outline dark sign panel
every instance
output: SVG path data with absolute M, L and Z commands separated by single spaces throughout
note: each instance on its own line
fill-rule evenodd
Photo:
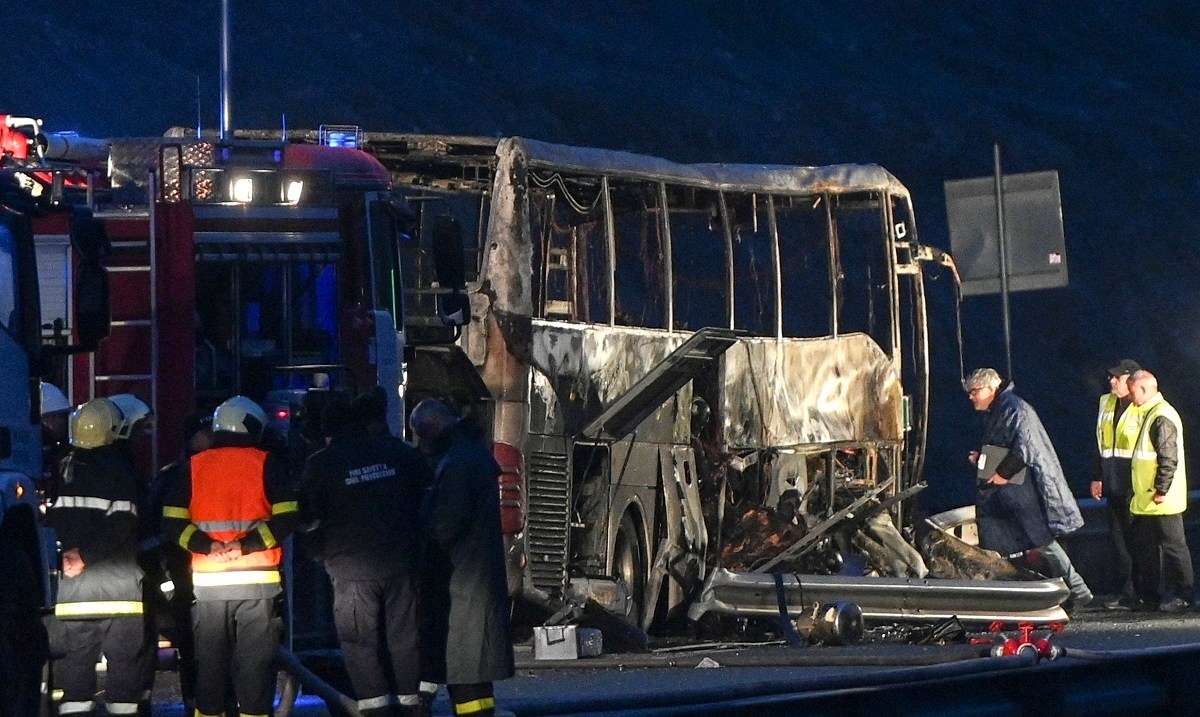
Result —
M 1067 286 L 1068 279 L 1058 175 L 1056 171 L 1004 175 L 1003 179 L 1009 286 L 1010 292 Z M 993 177 L 945 181 L 946 205 L 952 252 L 961 277 L 964 296 L 1000 293 L 1000 271 L 995 186 Z

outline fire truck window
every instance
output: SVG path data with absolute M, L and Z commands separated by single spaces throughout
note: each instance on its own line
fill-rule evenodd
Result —
M 726 205 L 729 212 L 733 234 L 735 311 L 735 327 L 757 335 L 770 336 L 775 335 L 775 285 L 771 234 L 766 197 L 751 194 L 741 195 L 726 195 Z
M 241 322 L 239 348 L 240 393 L 259 400 L 274 387 L 275 366 L 287 362 L 285 339 L 284 280 L 286 265 L 247 264 L 241 266 L 240 276 Z
M 891 353 L 891 327 L 892 307 L 885 228 L 881 208 L 877 198 L 866 200 L 843 196 L 837 203 L 834 216 L 837 228 L 842 279 L 839 288 L 839 333 L 862 332 L 871 335 L 886 353 Z
M 460 227 L 463 244 L 465 279 L 468 283 L 478 280 L 489 200 L 477 194 L 422 187 L 404 195 L 408 204 L 417 214 L 417 232 L 412 240 L 399 240 L 397 247 L 402 282 L 404 318 L 411 337 L 421 340 L 444 340 L 448 330 L 442 323 L 438 315 L 437 294 L 430 289 L 437 280 L 433 255 L 434 228 L 447 217 L 452 217 Z
M 336 271 L 333 265 L 307 264 L 298 264 L 291 267 L 291 281 L 290 292 L 293 301 L 290 308 L 291 332 L 290 364 L 337 363 Z M 307 380 L 306 374 L 291 374 L 289 383 Z
M 657 205 L 657 186 L 649 183 L 634 183 L 622 184 L 615 182 L 610 185 L 613 208 L 616 243 L 616 324 L 653 328 L 666 328 L 666 291 L 663 267 L 664 255 L 661 225 Z
M 234 349 L 234 333 L 236 321 L 231 264 L 202 263 L 198 265 L 196 274 L 195 351 L 195 385 L 198 405 L 214 405 L 235 392 Z
M 830 335 L 830 274 L 828 230 L 824 206 L 812 198 L 775 197 L 781 268 L 781 285 L 783 332 L 786 337 L 817 337 Z
M 719 203 L 717 193 L 697 190 L 684 190 L 677 196 L 669 194 L 669 217 L 672 240 L 672 255 L 675 325 L 677 329 L 695 330 L 705 327 L 729 327 L 727 298 L 728 294 L 725 242 L 718 209 Z
M 410 206 L 414 206 L 419 213 L 421 229 L 421 245 L 428 248 L 430 239 L 431 216 L 450 216 L 456 220 L 462 231 L 466 282 L 477 281 L 482 259 L 482 247 L 484 242 L 490 201 L 488 197 L 475 194 L 444 192 L 429 190 L 409 198 Z M 432 265 L 427 269 L 432 278 Z
M 19 286 L 15 272 L 14 241 L 12 234 L 7 227 L 0 225 L 0 326 L 13 336 L 18 338 L 21 334 L 19 330 L 18 291 Z

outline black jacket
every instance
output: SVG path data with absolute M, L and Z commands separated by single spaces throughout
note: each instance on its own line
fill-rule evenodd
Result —
M 302 474 L 300 489 L 302 519 L 319 521 L 310 544 L 313 554 L 323 560 L 330 577 L 351 580 L 385 579 L 415 569 L 418 561 L 419 540 L 417 521 L 421 496 L 431 477 L 430 469 L 418 449 L 398 439 L 360 434 L 334 438 L 330 444 L 309 458 Z
M 116 446 L 92 449 L 75 449 L 64 463 L 63 482 L 59 497 L 47 513 L 47 524 L 55 530 L 64 552 L 77 550 L 85 566 L 82 574 L 73 578 L 63 575 L 59 583 L 57 615 L 61 618 L 96 618 L 141 613 L 143 574 L 137 562 L 137 518 L 138 480 L 135 468 Z
M 442 437 L 434 448 L 435 480 L 422 506 L 422 526 L 424 534 L 422 600 L 422 634 L 423 680 L 456 684 L 488 682 L 513 676 L 513 656 L 510 639 L 506 570 L 500 516 L 498 478 L 501 472 L 476 426 L 462 420 Z
M 1157 465 L 1154 484 L 1156 494 L 1166 495 L 1169 490 L 1174 479 L 1179 461 L 1177 446 L 1177 430 L 1175 424 L 1169 419 L 1164 416 L 1157 416 L 1148 429 L 1150 441 L 1157 454 Z

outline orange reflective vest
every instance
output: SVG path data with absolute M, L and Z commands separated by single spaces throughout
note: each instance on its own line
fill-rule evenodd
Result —
M 190 518 L 195 526 L 216 540 L 226 541 L 235 540 L 257 530 L 268 549 L 244 555 L 230 562 L 220 563 L 207 555 L 192 553 L 193 582 L 197 588 L 233 585 L 244 585 L 281 582 L 278 568 L 282 558 L 282 551 L 267 527 L 266 522 L 272 515 L 272 506 L 266 494 L 264 479 L 267 453 L 254 447 L 221 447 L 203 451 L 191 458 L 191 485 Z

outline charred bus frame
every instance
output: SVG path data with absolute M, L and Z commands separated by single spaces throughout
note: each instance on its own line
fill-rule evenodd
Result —
M 880 498 L 891 495 L 918 481 L 924 449 L 928 380 L 924 297 L 910 194 L 893 176 L 875 165 L 808 167 L 680 164 L 625 152 L 570 147 L 517 138 L 494 140 L 367 134 L 365 146 L 387 166 L 426 227 L 440 214 L 452 214 L 475 245 L 465 258 L 472 316 L 456 347 L 418 345 L 441 334 L 436 308 L 437 285 L 421 255 L 434 253 L 434 230 L 423 229 L 406 269 L 408 339 L 411 343 L 406 384 L 410 404 L 424 395 L 446 395 L 479 409 L 515 470 L 521 470 L 525 516 L 512 540 L 512 590 L 555 599 L 580 589 L 649 626 L 654 616 L 681 606 L 719 559 L 722 513 L 711 497 L 741 492 L 751 501 L 774 507 L 789 490 L 801 495 L 802 511 L 815 517 L 831 514 L 842 490 L 858 494 L 895 476 Z

